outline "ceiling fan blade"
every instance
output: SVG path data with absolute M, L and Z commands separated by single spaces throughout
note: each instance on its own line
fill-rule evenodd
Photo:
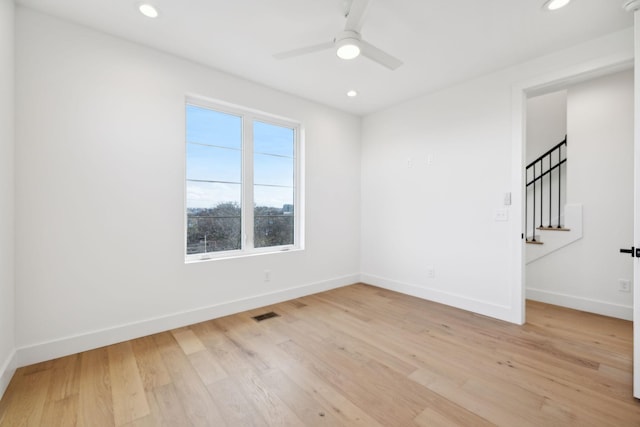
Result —
M 403 64 L 403 62 L 378 48 L 363 40 L 360 41 L 361 53 L 362 55 L 382 65 L 391 70 L 395 70 Z
M 327 42 L 321 44 L 309 46 L 292 50 L 287 51 L 278 53 L 273 55 L 275 58 L 280 60 L 303 55 L 329 49 L 334 47 L 334 42 Z
M 345 31 L 349 30 L 359 32 L 363 24 L 364 18 L 367 10 L 371 0 L 353 0 L 351 6 L 347 15 L 347 20 L 345 26 Z

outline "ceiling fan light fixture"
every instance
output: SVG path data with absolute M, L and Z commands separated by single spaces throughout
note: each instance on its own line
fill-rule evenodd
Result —
M 160 15 L 159 14 L 158 10 L 153 5 L 146 3 L 141 3 L 138 8 L 140 12 L 141 13 L 145 16 L 149 18 L 156 18 Z
M 570 3 L 571 0 L 548 0 L 544 3 L 543 8 L 546 10 L 552 11 L 557 10 L 566 6 Z
M 336 52 L 337 56 L 342 59 L 347 60 L 353 59 L 359 56 L 361 51 L 356 39 L 343 39 L 338 42 L 338 46 Z
M 362 39 L 360 32 L 362 25 L 364 16 L 369 4 L 373 0 L 350 0 L 348 9 L 347 20 L 343 31 L 337 34 L 332 41 L 328 41 L 324 43 L 305 47 L 275 54 L 273 58 L 280 59 L 284 59 L 330 49 L 333 49 L 337 56 L 342 59 L 347 60 L 353 59 L 361 55 L 372 61 L 377 63 L 390 70 L 394 70 L 403 64 L 403 62 L 368 42 Z

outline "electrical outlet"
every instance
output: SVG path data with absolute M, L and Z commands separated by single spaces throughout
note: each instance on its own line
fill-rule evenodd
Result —
M 500 222 L 508 221 L 508 211 L 505 207 L 501 209 L 496 209 L 494 213 L 494 221 L 502 221 Z
M 624 279 L 619 279 L 619 291 L 622 292 L 630 292 L 631 288 L 631 284 L 630 280 Z
M 264 280 L 265 282 L 269 282 L 271 277 L 271 271 L 269 270 L 264 270 Z

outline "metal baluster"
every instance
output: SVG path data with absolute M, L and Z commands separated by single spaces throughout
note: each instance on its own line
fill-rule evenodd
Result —
M 542 227 L 543 223 L 543 211 L 544 213 L 543 205 L 544 199 L 543 195 L 544 189 L 543 183 L 544 179 L 543 160 L 541 157 L 540 162 L 540 214 L 540 222 L 539 226 Z
M 561 175 L 562 161 L 561 150 L 562 146 L 561 144 L 558 148 L 558 215 L 557 228 L 561 228 Z M 566 142 L 566 137 L 565 140 Z
M 533 215 L 532 228 L 533 232 L 532 237 L 532 241 L 534 242 L 536 241 L 535 234 L 536 212 L 536 166 L 535 168 L 536 163 L 534 163 L 533 166 Z
M 552 153 L 549 153 L 549 175 L 548 180 L 549 184 L 548 188 L 549 194 L 549 211 L 548 224 L 548 228 L 551 228 L 552 206 Z
M 528 178 L 528 172 L 529 168 L 527 167 L 525 171 L 525 242 L 529 241 L 527 233 L 528 233 L 528 215 L 529 217 L 528 210 L 528 189 L 529 187 L 527 182 Z

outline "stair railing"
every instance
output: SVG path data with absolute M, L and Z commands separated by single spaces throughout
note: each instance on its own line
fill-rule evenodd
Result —
M 556 228 L 562 228 L 561 221 L 562 169 L 562 165 L 567 162 L 566 153 L 567 139 L 565 135 L 565 139 L 543 154 L 526 166 L 525 229 L 526 242 L 536 242 L 536 227 L 544 228 L 543 223 L 544 201 L 548 198 L 548 224 L 547 228 L 552 228 L 552 207 L 553 187 L 557 188 L 557 209 L 558 211 Z M 531 216 L 529 212 L 529 193 L 532 193 L 532 205 Z M 529 239 L 528 226 L 530 222 L 531 226 L 531 239 Z M 547 186 L 543 185 L 546 181 Z M 537 215 L 539 211 L 539 218 Z

